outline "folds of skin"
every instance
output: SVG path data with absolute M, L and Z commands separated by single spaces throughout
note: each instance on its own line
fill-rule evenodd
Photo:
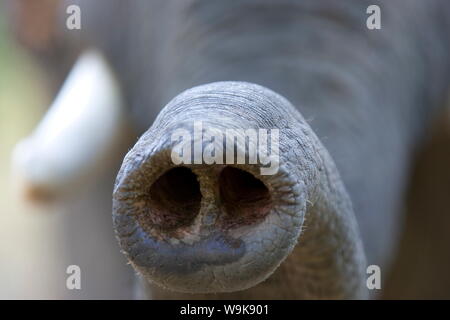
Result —
M 191 293 L 230 292 L 249 288 L 268 278 L 284 259 L 295 249 L 297 275 L 292 298 L 365 298 L 365 258 L 351 203 L 332 160 L 307 123 L 288 101 L 272 91 L 257 85 L 240 82 L 219 82 L 193 88 L 174 98 L 162 111 L 151 128 L 144 134 L 126 157 L 118 176 L 114 192 L 114 225 L 121 247 L 134 267 L 148 279 L 168 289 Z M 176 212 L 181 204 L 173 198 L 185 191 L 181 188 L 195 188 L 195 184 L 178 186 L 172 183 L 165 199 L 157 201 L 157 191 L 150 187 L 176 166 L 170 158 L 174 143 L 171 139 L 172 133 L 179 129 L 191 130 L 194 121 L 202 121 L 204 128 L 235 129 L 257 129 L 278 128 L 280 132 L 280 168 L 275 175 L 260 175 L 259 164 L 231 165 L 247 172 L 263 182 L 269 193 L 269 208 L 263 216 L 251 216 L 256 210 L 264 210 L 268 203 L 254 201 L 251 213 L 236 212 L 236 208 L 226 209 L 226 198 L 216 190 L 233 187 L 218 178 L 230 166 L 221 164 L 187 164 L 198 182 L 200 194 L 197 206 L 191 206 L 192 217 L 188 222 Z M 309 226 L 302 232 L 305 219 Z M 237 149 L 244 147 L 236 142 Z

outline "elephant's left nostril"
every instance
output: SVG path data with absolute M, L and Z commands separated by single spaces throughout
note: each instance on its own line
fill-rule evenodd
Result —
M 148 194 L 147 205 L 150 210 L 147 217 L 153 228 L 157 228 L 163 230 L 170 230 L 191 224 L 199 212 L 201 199 L 200 187 L 195 174 L 189 168 L 183 167 L 177 167 L 167 171 L 156 180 L 151 186 Z
M 272 198 L 269 190 L 263 182 L 248 172 L 243 170 L 232 167 L 225 167 L 222 171 L 219 178 L 219 187 L 222 205 L 224 206 L 226 213 L 225 223 L 228 227 L 233 226 L 238 226 L 250 224 L 261 220 L 269 213 L 272 208 Z

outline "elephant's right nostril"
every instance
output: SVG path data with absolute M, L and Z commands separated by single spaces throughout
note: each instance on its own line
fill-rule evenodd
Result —
M 201 198 L 200 187 L 195 174 L 189 168 L 183 167 L 177 167 L 167 171 L 163 174 L 151 185 L 147 199 L 147 206 L 151 209 L 148 216 L 144 218 L 150 222 L 152 227 L 164 230 L 171 230 L 191 224 L 198 213 L 200 208 Z
M 263 182 L 248 172 L 243 170 L 232 167 L 225 167 L 222 171 L 219 178 L 219 187 L 222 204 L 226 212 L 225 225 L 228 227 L 239 226 L 251 224 L 261 220 L 269 213 L 272 208 L 272 198 L 269 190 Z

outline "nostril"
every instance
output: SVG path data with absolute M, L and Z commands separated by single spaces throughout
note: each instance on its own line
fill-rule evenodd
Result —
M 250 173 L 246 171 L 232 167 L 225 167 L 221 172 L 219 178 L 219 188 L 222 206 L 224 207 L 226 214 L 224 221 L 227 227 L 239 226 L 251 224 L 260 221 L 269 213 L 272 208 L 272 198 L 269 190 L 263 182 Z
M 201 198 L 200 187 L 195 174 L 189 168 L 183 167 L 177 167 L 167 171 L 158 178 L 151 186 L 148 194 L 147 205 L 150 209 L 149 216 L 145 219 L 149 219 L 152 226 L 162 230 L 171 230 L 191 224 L 198 213 L 200 208 Z

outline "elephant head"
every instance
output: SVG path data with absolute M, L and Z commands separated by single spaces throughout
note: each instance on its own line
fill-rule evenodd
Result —
M 111 106 L 128 105 L 124 114 L 113 107 L 110 128 L 117 128 L 120 119 L 130 116 L 137 131 L 144 132 L 162 106 L 170 101 L 126 156 L 116 180 L 113 195 L 113 223 L 121 248 L 133 266 L 147 280 L 169 290 L 195 294 L 243 292 L 259 288 L 273 298 L 281 288 L 288 288 L 285 296 L 299 298 L 360 298 L 366 296 L 364 273 L 367 261 L 382 265 L 388 261 L 399 226 L 398 209 L 412 145 L 420 138 L 422 120 L 429 117 L 435 104 L 448 84 L 448 46 L 442 3 L 432 0 L 428 6 L 419 1 L 402 2 L 376 1 L 387 13 L 380 31 L 369 31 L 365 26 L 366 10 L 371 1 L 279 1 L 191 1 L 156 1 L 152 6 L 143 0 L 132 6 L 119 1 L 113 5 L 79 1 L 87 21 L 82 31 L 104 53 L 114 72 L 105 67 L 107 79 L 117 77 L 120 88 L 108 79 L 106 88 L 115 92 L 115 99 L 100 102 Z M 277 157 L 258 162 L 249 150 L 268 139 Z M 84 140 L 88 149 L 98 151 L 115 140 L 113 130 L 106 135 Z M 125 12 L 131 17 L 112 37 L 104 9 L 115 17 Z M 78 159 L 76 173 L 94 161 L 74 156 Z M 410 32 L 411 24 L 426 26 L 423 32 Z M 235 133 L 233 140 L 220 139 L 228 129 Z M 250 133 L 267 133 L 253 139 Z M 428 34 L 438 39 L 430 45 Z M 61 161 L 69 169 L 71 161 Z

